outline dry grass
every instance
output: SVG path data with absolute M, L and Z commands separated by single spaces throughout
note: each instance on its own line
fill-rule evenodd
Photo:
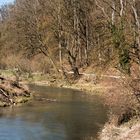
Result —
M 99 140 L 139 140 L 140 138 L 140 119 L 136 121 L 136 119 L 132 120 L 130 122 L 120 126 L 116 126 L 112 124 L 109 124 L 109 123 L 104 126 L 104 128 L 101 133 L 99 138 L 101 139 Z

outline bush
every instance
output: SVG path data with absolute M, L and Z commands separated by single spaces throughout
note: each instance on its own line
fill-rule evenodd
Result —
M 136 84 L 132 85 L 132 84 L 134 80 L 127 78 L 120 81 L 118 82 L 116 87 L 115 88 L 110 90 L 109 92 L 104 95 L 105 101 L 105 102 L 110 108 L 110 115 L 113 122 L 114 123 L 118 125 L 119 125 L 130 120 L 131 118 L 135 116 L 139 117 L 140 113 L 140 103 L 139 103 L 135 94 L 134 88 L 132 87 Z M 113 116 L 115 117 L 112 117 Z

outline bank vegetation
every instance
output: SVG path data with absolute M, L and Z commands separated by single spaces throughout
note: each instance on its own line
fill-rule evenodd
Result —
M 119 127 L 123 124 L 127 123 L 136 117 L 139 121 L 140 113 L 140 44 L 140 4 L 139 0 L 59 0 L 15 0 L 14 4 L 5 5 L 0 8 L 0 68 L 2 72 L 10 69 L 18 82 L 21 79 L 27 80 L 42 79 L 51 83 L 56 83 L 60 84 L 62 82 L 61 86 L 66 84 L 70 86 L 72 85 L 88 86 L 85 88 L 95 90 L 98 86 L 104 92 L 105 102 L 110 108 L 110 123 L 115 125 L 115 127 Z M 38 73 L 41 78 L 38 78 Z

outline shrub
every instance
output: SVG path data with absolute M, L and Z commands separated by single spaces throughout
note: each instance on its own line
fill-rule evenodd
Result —
M 138 100 L 138 96 L 137 98 L 134 90 L 134 85 L 136 86 L 135 84 L 133 79 L 126 78 L 126 79 L 121 80 L 115 84 L 117 85 L 112 89 L 107 92 L 109 93 L 104 94 L 105 102 L 110 108 L 110 116 L 116 116 L 111 118 L 111 121 L 116 124 L 119 125 L 130 120 L 131 118 L 135 116 L 139 117 L 140 113 L 140 104 Z M 137 89 L 136 87 L 135 88 Z

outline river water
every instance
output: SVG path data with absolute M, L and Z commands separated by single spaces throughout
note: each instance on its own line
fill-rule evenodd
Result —
M 35 92 L 36 98 L 28 103 L 21 106 L 18 106 L 3 108 L 0 109 L 0 140 L 95 140 L 97 134 L 103 126 L 107 119 L 107 109 L 103 106 L 102 101 L 97 95 L 92 97 L 87 95 L 80 91 L 69 89 L 54 88 L 34 85 L 30 85 L 31 90 Z

